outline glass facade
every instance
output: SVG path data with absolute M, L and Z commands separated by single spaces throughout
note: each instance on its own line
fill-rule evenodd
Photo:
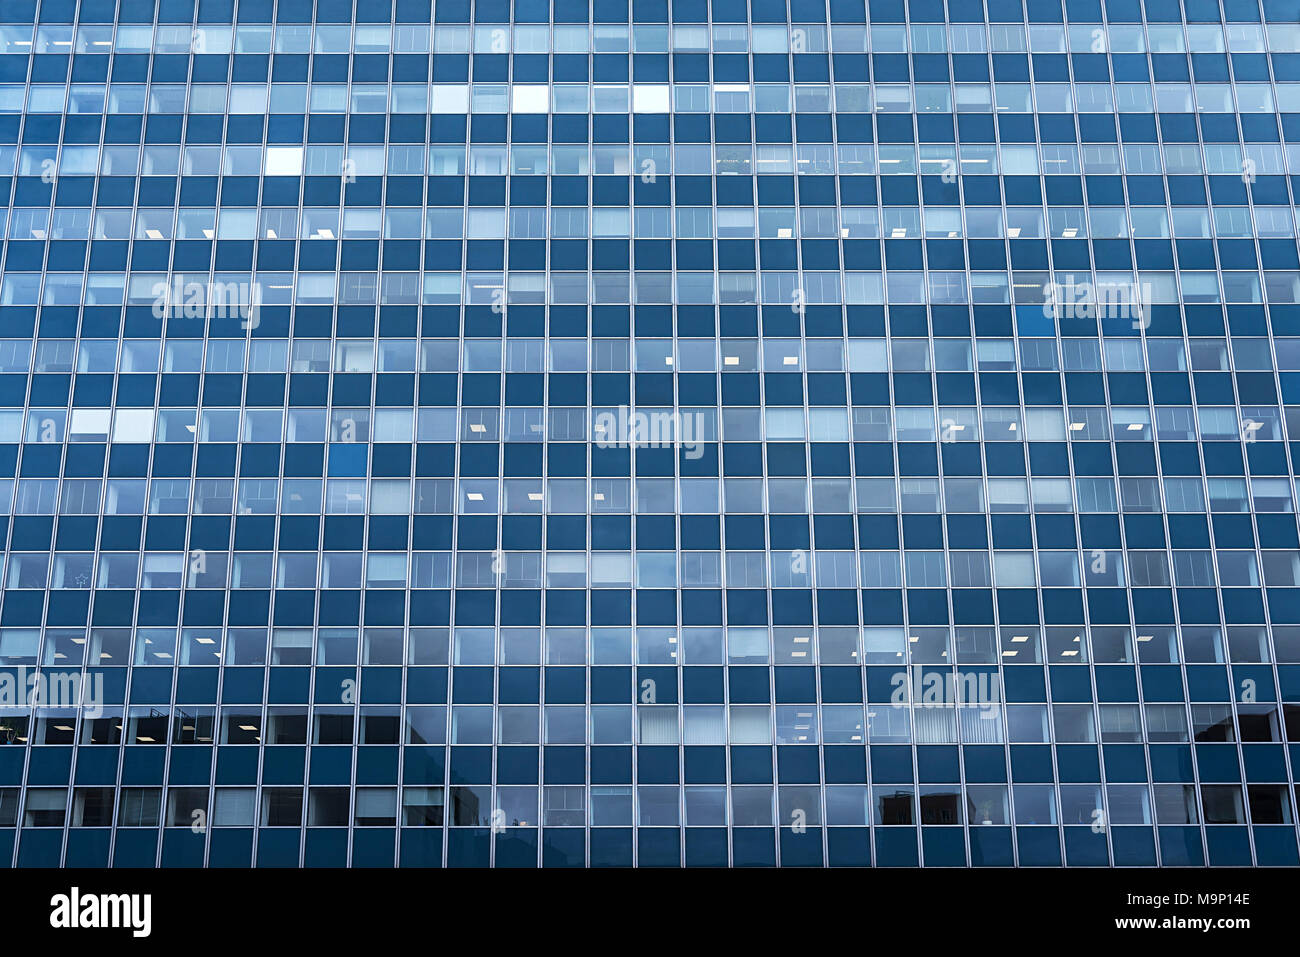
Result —
M 1201 866 L 1298 864 L 1295 778 L 1300 738 L 1300 557 L 1295 456 L 1300 453 L 1300 15 L 1293 0 L 476 0 L 4 0 L 0 5 L 0 502 L 6 539 L 0 614 L 0 863 L 22 866 Z

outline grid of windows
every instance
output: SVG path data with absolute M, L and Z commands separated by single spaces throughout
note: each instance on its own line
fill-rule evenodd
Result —
M 1300 553 L 1295 456 L 1300 448 L 1300 18 L 1289 0 L 800 0 L 39 0 L 0 3 L 0 492 L 6 537 L 0 610 L 0 862 L 31 866 L 1298 865 L 1294 744 L 1300 741 Z

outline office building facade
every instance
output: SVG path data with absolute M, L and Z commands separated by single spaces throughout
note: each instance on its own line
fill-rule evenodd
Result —
M 0 623 L 0 862 L 21 866 L 389 867 L 716 866 L 1295 866 L 1300 686 L 1300 558 L 1295 479 L 1300 437 L 1300 18 L 1293 0 L 246 0 L 5 0 L 0 5 L 0 492 L 6 533 Z

